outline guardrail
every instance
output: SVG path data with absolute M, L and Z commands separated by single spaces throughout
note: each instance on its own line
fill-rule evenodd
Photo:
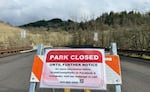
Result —
M 146 55 L 150 56 L 150 51 L 148 50 L 149 51 L 145 50 L 141 51 L 143 50 L 135 50 L 121 49 L 117 49 L 118 53 L 121 54 L 133 54 L 142 55 Z M 94 47 L 91 45 L 82 45 L 80 46 L 66 46 L 66 47 L 79 48 L 104 48 L 106 50 L 104 51 L 109 51 L 110 49 L 111 48 L 99 47 Z
M 21 51 L 28 50 L 32 49 L 34 47 L 28 46 L 24 46 L 26 47 L 18 47 L 10 48 L 0 49 L 0 54 L 5 54 L 6 53 L 7 54 L 12 53 L 16 53 Z
M 118 52 L 122 54 L 126 53 L 129 54 L 133 54 L 142 55 L 146 55 L 150 56 L 150 51 L 146 51 L 136 50 L 130 50 L 122 49 L 118 49 Z

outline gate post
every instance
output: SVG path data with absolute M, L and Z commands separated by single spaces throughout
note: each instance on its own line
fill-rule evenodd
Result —
M 29 92 L 35 92 L 36 87 L 37 83 L 35 82 L 30 82 Z M 36 54 L 38 55 L 42 55 L 43 53 L 43 48 L 44 48 L 42 44 L 41 44 L 39 45 L 38 45 Z
M 111 45 L 111 51 L 110 51 L 112 55 L 117 55 L 117 46 L 115 42 L 112 42 Z M 121 92 L 121 85 L 120 84 L 116 84 L 115 87 L 115 92 Z

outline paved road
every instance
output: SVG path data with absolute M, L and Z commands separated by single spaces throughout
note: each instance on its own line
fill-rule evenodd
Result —
M 32 52 L 28 53 L 20 54 L 2 58 L 0 58 L 0 92 L 28 92 L 29 86 L 29 82 L 31 69 L 33 61 L 33 58 L 34 52 Z M 134 59 L 125 57 L 121 57 L 122 76 L 123 78 L 122 92 L 150 92 L 150 63 L 141 63 L 142 60 L 142 62 L 145 60 Z M 50 88 L 50 90 L 46 89 L 39 89 L 37 86 L 37 92 L 52 92 Z M 70 92 L 83 92 L 83 90 L 73 90 Z M 54 92 L 63 92 L 63 90 L 61 89 L 56 89 L 56 91 Z M 103 92 L 101 91 L 95 91 L 95 90 L 91 92 Z M 112 90 L 109 92 L 113 92 Z
M 31 67 L 32 67 L 33 57 L 34 54 L 32 53 L 24 53 L 26 54 L 22 54 L 10 56 L 2 58 L 0 58 L 0 92 L 27 92 L 29 87 L 29 82 Z
M 122 72 L 123 81 L 122 88 L 122 92 L 150 92 L 150 60 L 149 63 L 144 63 L 143 64 L 144 60 L 141 60 L 133 58 L 121 57 L 121 62 L 122 60 L 121 64 Z M 144 61 L 147 62 L 149 61 Z

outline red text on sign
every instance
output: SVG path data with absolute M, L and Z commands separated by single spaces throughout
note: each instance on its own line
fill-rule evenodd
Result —
M 46 62 L 102 62 L 102 55 L 99 51 L 91 50 L 76 50 L 78 51 L 72 50 L 65 50 L 57 51 L 53 50 L 51 51 L 50 51 L 47 53 Z

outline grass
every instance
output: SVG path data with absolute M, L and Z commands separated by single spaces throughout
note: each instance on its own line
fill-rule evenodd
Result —
M 20 42 L 18 37 L 20 36 L 17 36 L 21 34 L 20 33 L 21 29 L 16 27 L 13 27 L 7 24 L 3 23 L 0 22 L 0 48 L 14 47 L 12 46 L 16 44 L 16 46 L 20 45 L 18 43 Z
M 64 31 L 45 31 L 44 29 L 36 28 L 38 29 L 34 28 L 30 29 L 32 30 L 28 29 L 30 30 L 27 29 L 26 34 L 26 38 L 24 39 L 21 38 L 21 33 L 19 32 L 23 29 L 20 28 L 11 26 L 7 24 L 3 23 L 0 22 L 0 48 L 16 47 L 27 46 L 31 45 L 34 46 L 38 46 L 36 45 L 41 44 L 49 46 L 51 45 L 52 46 L 62 46 L 70 44 L 72 41 L 72 34 L 69 33 Z
M 140 56 L 142 55 L 132 54 L 119 54 L 121 55 L 129 57 L 138 58 L 149 60 L 150 60 L 150 56 L 142 54 L 144 55 Z
M 144 55 L 142 55 L 141 58 L 150 60 L 150 56 Z
M 142 54 L 144 55 L 140 56 L 142 55 L 132 54 L 128 56 L 138 58 L 146 59 L 150 60 L 150 56 Z

